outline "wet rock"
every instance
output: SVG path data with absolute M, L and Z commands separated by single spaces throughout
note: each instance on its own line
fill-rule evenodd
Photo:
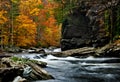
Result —
M 84 48 L 73 49 L 60 52 L 56 52 L 50 53 L 55 56 L 61 57 L 74 56 L 80 56 L 78 57 L 82 56 L 84 56 L 88 55 L 86 56 L 91 55 L 95 55 L 95 51 L 96 49 L 92 47 L 82 47 Z
M 108 44 L 108 45 L 103 47 L 102 49 L 101 47 L 102 51 L 101 49 L 99 54 L 98 50 L 99 51 L 98 49 L 97 53 L 98 51 L 99 55 L 106 57 L 120 57 L 120 44 L 119 43 L 117 44 Z
M 27 51 L 30 53 L 38 53 L 45 54 L 45 52 L 43 48 L 31 48 L 31 49 Z
M 27 67 L 24 67 L 23 77 L 29 77 L 30 73 L 32 72 L 32 68 L 29 66 L 25 66 Z
M 54 78 L 49 74 L 47 73 L 48 72 L 42 69 L 42 68 L 37 65 L 33 63 L 28 63 L 28 65 L 32 68 L 32 72 L 30 73 L 29 77 L 26 77 L 32 80 L 39 80 L 37 79 L 41 80 L 45 79 L 43 80 L 52 79 Z
M 43 62 L 32 60 L 24 59 L 22 58 L 12 57 L 10 58 L 4 58 L 0 59 L 0 82 L 5 82 L 12 81 L 15 77 L 19 76 L 23 77 L 28 80 L 43 80 L 52 79 L 54 78 L 43 69 L 42 68 L 43 66 L 44 68 L 47 64 Z
M 87 56 L 92 56 L 90 55 L 97 57 L 120 57 L 120 44 L 117 44 L 117 45 L 113 43 L 114 44 L 108 44 L 102 47 L 98 48 L 90 47 L 86 47 L 75 49 L 68 50 L 60 52 L 56 52 L 48 53 L 53 55 L 56 56 L 61 57 L 72 56 L 76 56 L 80 57 Z
M 11 53 L 18 53 L 23 52 L 21 51 L 23 50 L 18 47 L 14 47 L 12 48 L 5 48 L 5 51 Z
M 23 69 L 20 67 L 13 67 L 15 68 L 11 67 L 6 67 L 8 68 L 0 68 L 0 77 L 1 81 L 0 82 L 6 82 L 11 81 L 17 76 L 21 76 L 23 72 Z
M 21 77 L 22 76 L 18 76 L 12 81 L 15 82 L 28 82 L 26 79 Z
M 0 53 L 0 58 L 9 57 L 13 56 L 12 55 L 3 53 Z

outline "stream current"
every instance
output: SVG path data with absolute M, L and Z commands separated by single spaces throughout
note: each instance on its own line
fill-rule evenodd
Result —
M 45 68 L 44 69 L 50 73 L 55 79 L 48 80 L 44 80 L 32 81 L 35 82 L 120 82 L 120 58 L 113 58 L 109 57 L 105 58 L 95 58 L 91 56 L 84 58 L 68 57 L 56 57 L 52 55 L 43 56 L 43 54 L 33 54 L 23 53 L 16 56 L 18 56 L 24 58 L 34 59 L 35 60 L 47 62 L 47 67 Z

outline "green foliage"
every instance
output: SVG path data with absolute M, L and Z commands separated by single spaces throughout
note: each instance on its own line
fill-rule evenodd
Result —
M 117 26 L 116 31 L 116 36 L 118 36 L 119 38 L 120 34 L 120 4 L 117 8 L 116 14 L 117 12 L 117 16 L 116 19 L 117 17 L 116 22 L 116 28 Z
M 109 34 L 109 30 L 110 26 L 109 22 L 110 24 L 110 18 L 109 20 L 110 15 L 108 10 L 106 10 L 104 15 L 105 19 L 104 21 L 105 25 L 105 29 L 107 33 L 107 37 Z
M 76 1 L 74 0 L 61 0 L 63 1 L 59 0 L 55 0 L 59 5 L 59 7 L 55 9 L 56 13 L 55 16 L 58 22 L 58 23 L 62 23 L 67 16 L 69 14 L 70 14 L 74 7 L 75 9 L 76 5 Z
M 40 9 L 44 9 L 44 5 L 42 4 L 41 4 L 37 7 Z
M 35 47 L 38 48 L 41 46 L 41 42 L 39 41 L 38 41 Z
M 63 13 L 62 8 L 58 8 L 54 10 L 56 11 L 55 14 L 56 14 L 55 17 L 57 20 L 58 25 L 60 23 L 62 23 L 65 18 L 64 16 L 63 18 Z
M 19 6 L 19 0 L 12 0 L 11 3 L 10 18 L 12 19 L 16 19 L 14 18 L 19 15 L 19 9 L 18 4 Z
M 20 58 L 13 56 L 15 57 L 11 57 L 11 59 L 15 62 L 19 61 L 24 62 L 24 63 L 28 61 L 28 59 Z
M 111 6 L 110 8 L 106 9 L 104 16 L 105 18 L 104 22 L 106 31 L 108 36 L 110 36 L 111 42 L 112 42 L 117 39 L 119 38 L 120 34 L 120 5 L 118 5 L 114 7 Z
M 33 60 L 28 60 L 30 59 L 16 57 L 14 56 L 15 57 L 11 57 L 11 61 L 12 60 L 15 62 L 26 63 L 30 62 L 35 63 L 39 61 Z
M 48 11 L 46 14 L 47 20 L 50 16 L 50 13 Z

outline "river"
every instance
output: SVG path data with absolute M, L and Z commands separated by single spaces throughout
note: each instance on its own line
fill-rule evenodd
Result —
M 45 56 L 42 55 L 44 54 L 33 54 L 23 53 L 16 56 L 18 56 L 24 58 L 34 59 L 35 60 L 47 62 L 47 67 L 45 68 L 44 69 L 48 71 L 55 79 L 48 80 L 32 81 L 35 82 L 120 82 L 120 58 L 114 58 L 110 57 L 104 58 L 100 57 L 102 58 L 94 58 L 93 56 L 85 57 L 87 58 L 65 57 L 57 57 L 50 55 L 52 54 Z

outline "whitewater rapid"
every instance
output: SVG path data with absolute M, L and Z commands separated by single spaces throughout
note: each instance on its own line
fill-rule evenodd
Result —
M 50 54 L 46 56 L 42 54 L 38 54 L 32 53 L 34 54 L 26 53 L 20 53 L 16 55 L 16 56 L 24 58 L 33 59 L 38 61 L 42 61 L 47 63 L 47 67 L 44 69 L 47 70 L 55 79 L 50 80 L 34 81 L 32 82 L 120 82 L 120 58 L 109 57 L 105 58 L 96 58 L 92 56 L 91 56 L 84 58 L 67 57 L 56 57 L 51 54 Z M 56 52 L 58 52 L 61 50 L 59 49 L 56 49 L 52 51 Z M 53 52 L 51 51 L 46 49 L 47 52 Z

